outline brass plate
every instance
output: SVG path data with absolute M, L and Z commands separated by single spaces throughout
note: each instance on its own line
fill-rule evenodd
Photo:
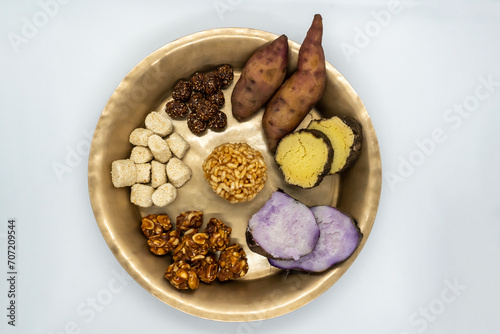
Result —
M 362 124 L 364 137 L 362 153 L 353 167 L 341 176 L 328 176 L 321 185 L 313 189 L 303 190 L 285 185 L 265 145 L 260 125 L 262 111 L 249 120 L 240 124 L 231 117 L 230 94 L 245 62 L 257 47 L 278 37 L 271 33 L 247 28 L 223 28 L 199 32 L 173 41 L 149 55 L 129 72 L 111 96 L 97 124 L 90 149 L 88 177 L 90 198 L 96 220 L 105 240 L 116 258 L 129 274 L 150 293 L 167 304 L 181 311 L 203 318 L 221 321 L 248 321 L 272 318 L 292 311 L 313 300 L 333 285 L 351 265 L 365 244 L 374 223 L 381 193 L 381 160 L 375 131 L 363 103 L 345 78 L 331 65 L 327 63 L 327 82 L 324 97 L 303 124 L 308 123 L 312 117 L 335 115 L 351 115 Z M 129 202 L 129 188 L 113 188 L 109 170 L 113 160 L 128 158 L 132 147 L 127 138 L 134 128 L 143 127 L 145 116 L 152 110 L 162 111 L 176 81 L 198 70 L 205 70 L 224 63 L 230 63 L 235 68 L 235 78 L 231 87 L 225 90 L 226 103 L 223 109 L 228 115 L 228 129 L 222 133 L 211 132 L 199 137 L 191 134 L 184 121 L 174 121 L 175 130 L 184 136 L 192 145 L 183 160 L 193 171 L 193 178 L 180 189 L 176 201 L 166 208 L 140 209 Z M 278 187 L 308 205 L 330 204 L 352 215 L 357 221 L 364 236 L 358 249 L 348 260 L 321 274 L 292 274 L 270 267 L 266 259 L 250 251 L 246 246 L 244 234 L 248 220 Z M 196 291 L 178 291 L 164 279 L 164 273 L 171 260 L 167 257 L 157 257 L 150 253 L 139 227 L 141 217 L 150 213 L 167 213 L 174 219 L 181 212 L 194 209 L 204 211 L 205 222 L 211 217 L 217 217 L 233 228 L 233 240 L 241 244 L 247 253 L 250 269 L 248 274 L 240 280 L 222 283 L 202 284 Z M 269 169 L 269 178 L 265 187 L 252 202 L 240 204 L 230 204 L 213 193 L 202 176 L 201 163 L 216 145 L 230 141 L 244 141 L 263 153 Z M 300 45 L 290 40 L 290 71 L 294 70 Z

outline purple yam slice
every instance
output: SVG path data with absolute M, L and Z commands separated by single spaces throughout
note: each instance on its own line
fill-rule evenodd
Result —
M 344 261 L 351 256 L 358 246 L 362 238 L 362 234 L 352 218 L 337 209 L 330 206 L 317 206 L 311 208 L 320 229 L 320 237 L 313 251 L 297 260 L 279 260 L 269 259 L 270 265 L 283 269 L 289 269 L 300 270 L 310 272 L 322 272 L 336 264 Z
M 280 190 L 276 190 L 259 211 L 254 214 L 249 221 L 246 236 L 248 246 L 254 252 L 269 258 L 280 259 L 297 259 L 311 252 L 314 248 L 319 238 L 320 231 L 315 218 L 311 210 L 307 206 Z

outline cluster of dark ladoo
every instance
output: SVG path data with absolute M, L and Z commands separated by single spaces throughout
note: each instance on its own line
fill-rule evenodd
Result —
M 187 125 L 191 132 L 197 135 L 203 134 L 207 128 L 217 132 L 225 129 L 227 125 L 227 115 L 221 109 L 225 102 L 225 98 L 222 90 L 228 87 L 231 83 L 234 77 L 233 69 L 231 65 L 227 64 L 217 66 L 214 70 L 206 72 L 197 72 L 188 78 L 180 79 L 174 87 L 172 94 L 172 99 L 166 104 L 165 109 L 166 113 L 172 118 L 176 119 L 187 118 Z

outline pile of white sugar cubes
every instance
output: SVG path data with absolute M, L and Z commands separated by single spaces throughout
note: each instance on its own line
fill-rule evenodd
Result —
M 177 189 L 185 184 L 192 176 L 192 170 L 181 160 L 191 145 L 179 134 L 175 132 L 171 121 L 166 114 L 153 111 L 145 117 L 145 128 L 136 128 L 130 133 L 129 142 L 134 146 L 128 159 L 123 159 L 112 162 L 111 171 L 112 182 L 115 188 L 131 187 L 130 199 L 133 204 L 142 207 L 149 207 L 153 205 L 163 207 L 173 202 L 177 196 Z

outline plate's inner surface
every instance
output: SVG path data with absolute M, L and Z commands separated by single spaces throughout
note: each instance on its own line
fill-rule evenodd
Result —
M 355 117 L 362 124 L 364 138 L 361 156 L 349 171 L 341 175 L 330 175 L 316 188 L 304 190 L 286 185 L 266 147 L 261 128 L 262 111 L 246 122 L 239 122 L 232 118 L 230 100 L 231 92 L 245 62 L 255 49 L 278 36 L 266 32 L 249 29 L 215 29 L 191 35 L 170 43 L 147 57 L 130 72 L 112 95 L 99 121 L 94 135 L 89 161 L 89 186 L 91 202 L 99 226 L 107 243 L 119 261 L 135 280 L 159 299 L 180 310 L 200 317 L 225 321 L 244 321 L 271 318 L 291 311 L 309 302 L 334 284 L 353 262 L 366 241 L 374 221 L 380 194 L 380 157 L 375 132 L 362 102 L 348 83 L 331 65 L 327 65 L 327 84 L 323 98 L 303 124 L 321 116 L 348 115 Z M 139 208 L 129 203 L 130 188 L 115 189 L 111 184 L 110 168 L 112 161 L 129 157 L 132 147 L 128 140 L 129 132 L 138 127 L 144 127 L 145 116 L 152 110 L 163 111 L 175 83 L 199 70 L 206 70 L 225 63 L 233 65 L 235 75 L 232 85 L 223 91 L 227 102 L 222 109 L 228 115 L 228 126 L 224 132 L 207 131 L 203 136 L 194 135 L 189 131 L 185 120 L 173 120 L 175 132 L 179 133 L 192 145 L 182 160 L 192 169 L 193 175 L 190 181 L 180 188 L 175 202 L 164 208 Z M 352 215 L 357 221 L 364 236 L 358 249 L 347 261 L 321 274 L 289 274 L 271 267 L 265 258 L 250 251 L 246 244 L 244 234 L 248 220 L 278 187 L 308 205 L 332 205 Z M 232 228 L 232 240 L 243 246 L 248 256 L 249 270 L 247 275 L 239 280 L 223 283 L 201 284 L 196 291 L 178 291 L 164 279 L 165 270 L 171 262 L 170 256 L 160 257 L 151 254 L 139 227 L 141 217 L 151 213 L 167 213 L 174 222 L 177 215 L 186 210 L 201 210 L 206 223 L 210 217 L 218 218 Z M 203 177 L 202 162 L 216 146 L 226 142 L 245 142 L 262 153 L 268 167 L 268 180 L 264 189 L 250 203 L 230 204 L 213 192 Z M 290 73 L 295 65 L 299 45 L 290 41 Z

